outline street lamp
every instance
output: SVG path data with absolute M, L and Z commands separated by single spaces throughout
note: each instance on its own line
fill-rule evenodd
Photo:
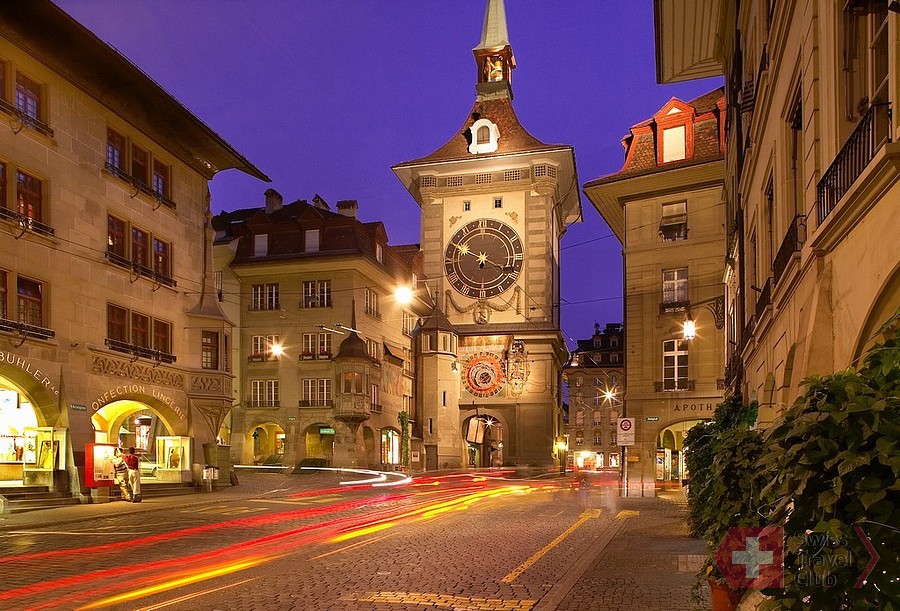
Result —
M 566 474 L 567 457 L 568 443 L 568 436 L 567 434 L 557 439 L 556 445 L 560 459 L 560 473 Z
M 395 298 L 397 302 L 403 305 L 407 305 L 412 302 L 413 296 L 413 290 L 410 286 L 406 285 L 400 285 L 395 289 L 394 294 Z

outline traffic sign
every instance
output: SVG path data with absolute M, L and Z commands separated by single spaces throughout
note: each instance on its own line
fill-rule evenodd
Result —
M 635 446 L 635 418 L 617 418 L 617 445 L 622 446 Z

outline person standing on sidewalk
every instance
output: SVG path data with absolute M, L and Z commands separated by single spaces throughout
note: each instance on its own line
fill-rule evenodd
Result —
M 114 452 L 113 463 L 115 474 L 114 481 L 119 486 L 123 500 L 131 502 L 132 498 L 131 490 L 128 481 L 128 468 L 122 456 L 120 448 L 117 447 Z
M 139 459 L 135 452 L 135 448 L 130 446 L 128 454 L 123 457 L 128 470 L 128 483 L 130 484 L 132 492 L 132 502 L 138 503 L 141 502 L 140 485 L 140 468 Z

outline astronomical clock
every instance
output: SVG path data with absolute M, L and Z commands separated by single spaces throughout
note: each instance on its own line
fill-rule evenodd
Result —
M 506 375 L 504 362 L 491 353 L 476 353 L 468 358 L 463 369 L 463 385 L 468 393 L 479 398 L 486 398 L 499 394 L 506 384 Z

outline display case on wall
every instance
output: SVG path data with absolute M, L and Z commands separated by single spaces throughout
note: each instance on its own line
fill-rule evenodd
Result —
M 191 471 L 191 438 L 184 436 L 157 436 L 156 441 L 157 477 L 164 477 L 162 472 L 167 471 L 174 472 Z
M 87 488 L 104 487 L 109 487 L 113 485 L 115 477 L 115 470 L 113 460 L 116 447 L 114 444 L 89 443 L 85 445 L 85 484 Z
M 66 429 L 47 427 L 26 427 L 23 432 L 24 441 L 23 456 L 24 470 L 29 471 L 42 471 L 65 470 L 66 444 Z

